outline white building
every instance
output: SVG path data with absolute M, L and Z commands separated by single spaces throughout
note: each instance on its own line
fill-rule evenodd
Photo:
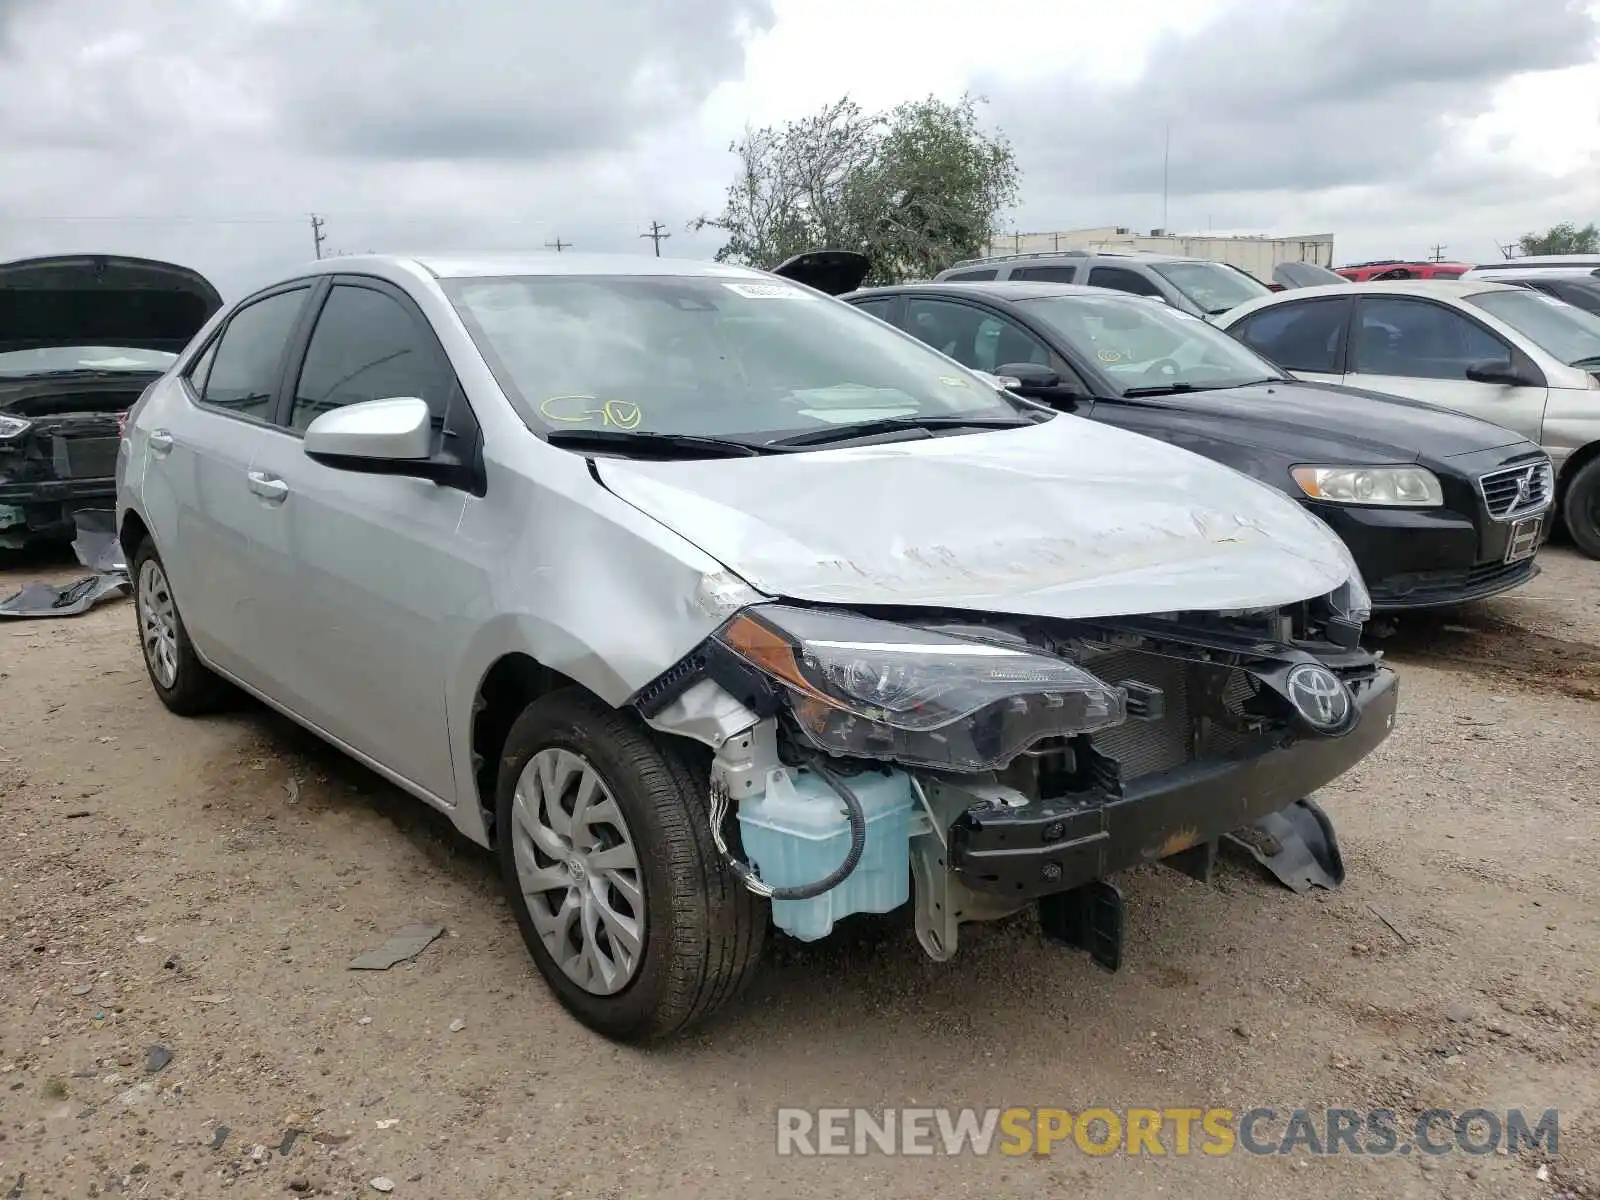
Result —
M 996 238 L 985 251 L 989 255 L 1078 250 L 1136 251 L 1200 258 L 1232 264 L 1267 282 L 1271 280 L 1274 265 L 1288 261 L 1304 261 L 1331 268 L 1333 264 L 1333 234 L 1325 233 L 1280 237 L 1228 234 L 1174 234 L 1160 229 L 1141 234 L 1125 227 L 1103 227 L 1055 232 L 1017 233 Z

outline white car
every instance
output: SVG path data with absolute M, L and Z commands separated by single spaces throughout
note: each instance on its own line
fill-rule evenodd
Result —
M 118 460 L 118 531 L 133 573 L 139 638 L 155 693 L 177 714 L 205 712 L 236 684 L 444 812 L 467 839 L 497 850 L 510 904 L 534 961 L 563 1005 L 592 1027 L 622 1040 L 666 1036 L 728 1002 L 751 975 L 770 924 L 798 939 L 824 938 L 844 916 L 914 906 L 920 943 L 935 960 L 954 955 L 961 922 L 1002 917 L 1038 902 L 1045 931 L 1115 967 L 1124 930 L 1120 896 L 1104 876 L 1140 862 L 1164 862 L 1205 878 L 1221 837 L 1236 835 L 1291 887 L 1335 886 L 1344 874 L 1328 820 L 1308 798 L 1389 736 L 1398 694 L 1395 676 L 1359 644 L 1371 602 L 1348 551 L 1329 528 L 1278 491 L 1192 453 L 1014 398 L 913 338 L 807 285 L 733 266 L 652 257 L 612 259 L 563 254 L 516 260 L 342 258 L 314 265 L 220 312 L 133 411 Z
M 1600 558 L 1600 317 L 1529 288 L 1485 280 L 1410 280 L 1298 289 L 1243 304 L 1218 318 L 1218 325 L 1298 377 L 1409 397 L 1483 418 L 1537 442 L 1550 456 L 1557 472 L 1558 509 L 1574 541 L 1589 557 Z

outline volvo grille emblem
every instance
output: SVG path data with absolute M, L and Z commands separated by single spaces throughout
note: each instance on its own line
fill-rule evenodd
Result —
M 1329 670 L 1317 664 L 1303 663 L 1293 668 L 1287 676 L 1286 688 L 1289 699 L 1304 720 L 1313 728 L 1322 733 L 1338 732 L 1348 724 L 1352 710 L 1352 699 L 1343 682 Z
M 1533 482 L 1537 468 L 1530 467 L 1519 479 L 1516 494 L 1512 506 L 1513 510 L 1521 508 L 1528 503 L 1531 498 Z

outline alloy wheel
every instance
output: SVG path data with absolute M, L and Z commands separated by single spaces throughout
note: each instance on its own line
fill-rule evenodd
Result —
M 633 836 L 609 788 L 592 764 L 573 750 L 546 747 L 530 759 L 519 776 L 513 798 L 511 832 L 517 879 L 534 925 L 546 950 L 572 982 L 594 995 L 612 996 L 624 989 L 638 971 L 645 947 L 646 917 L 642 874 Z
M 170 689 L 176 685 L 178 670 L 178 644 L 176 608 L 167 579 L 159 562 L 149 558 L 142 565 L 139 572 L 138 613 L 142 648 L 149 671 L 162 687 Z

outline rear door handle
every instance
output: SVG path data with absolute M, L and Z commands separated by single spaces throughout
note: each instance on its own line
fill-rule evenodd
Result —
M 150 449 L 156 454 L 165 455 L 173 449 L 175 442 L 170 432 L 164 429 L 158 429 L 151 432 L 148 439 Z
M 286 483 L 278 478 L 270 476 L 263 472 L 251 470 L 248 474 L 248 484 L 251 492 L 272 503 L 280 503 L 287 497 L 289 490 Z

